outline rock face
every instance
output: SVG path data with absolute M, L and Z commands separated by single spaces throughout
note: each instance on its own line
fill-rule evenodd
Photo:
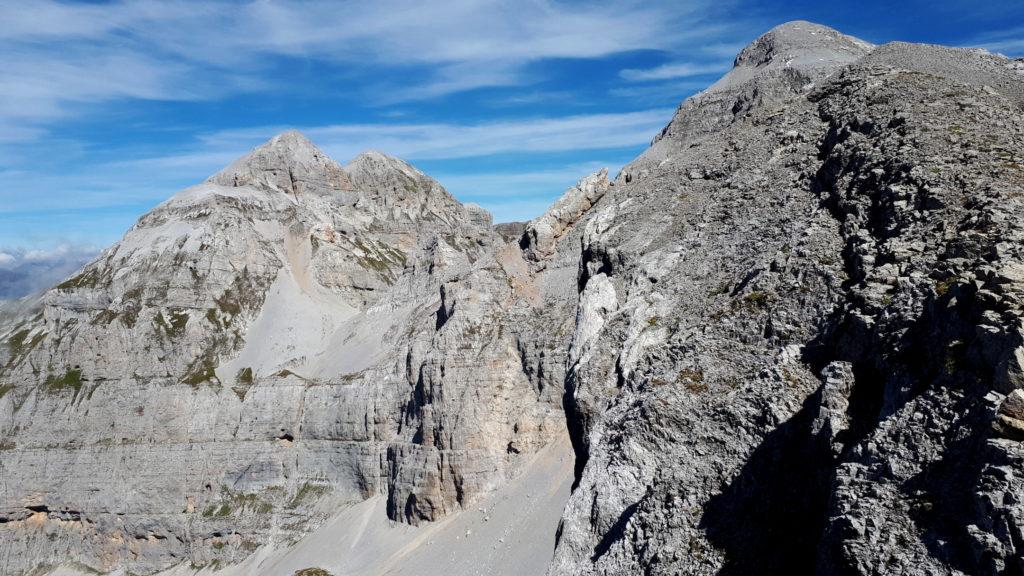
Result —
M 339 506 L 383 493 L 391 519 L 412 523 L 436 519 L 500 485 L 521 460 L 564 434 L 560 355 L 543 354 L 526 318 L 544 301 L 532 283 L 516 288 L 526 263 L 491 230 L 490 220 L 456 202 L 440 185 L 402 161 L 377 153 L 366 153 L 342 168 L 294 131 L 278 136 L 199 186 L 183 191 L 141 219 L 122 241 L 7 324 L 0 353 L 0 422 L 3 432 L 0 545 L 5 573 L 19 573 L 55 559 L 105 571 L 118 567 L 148 573 L 184 562 L 198 566 L 238 560 L 266 542 L 296 539 L 323 516 L 313 509 L 323 500 Z
M 651 148 L 624 170 L 622 175 L 626 180 L 650 170 L 652 164 L 656 165 L 675 153 L 680 142 L 693 142 L 715 134 L 752 111 L 781 105 L 790 98 L 806 91 L 841 67 L 852 63 L 870 53 L 873 48 L 871 44 L 840 33 L 830 28 L 804 21 L 795 21 L 774 28 L 742 50 L 735 60 L 733 69 L 705 91 L 686 100 L 681 104 L 669 125 L 655 138 Z
M 1024 79 L 1008 60 L 987 53 L 907 44 L 872 46 L 799 21 L 771 31 L 742 52 L 732 73 L 706 92 L 687 101 L 650 150 L 626 168 L 585 220 L 579 285 L 581 292 L 567 375 L 567 415 L 575 434 L 581 474 L 565 513 L 551 574 L 1021 574 L 1024 484 L 1019 481 L 1024 445 L 991 429 L 1001 395 L 1013 391 L 1002 407 L 997 428 L 1012 432 L 1018 414 L 1022 325 L 1021 259 L 1024 234 L 1024 121 L 1019 95 Z
M 977 51 L 895 43 L 877 47 L 812 23 L 792 22 L 772 30 L 739 53 L 732 73 L 682 105 L 651 147 L 610 182 L 605 171 L 586 177 L 531 223 L 493 226 L 486 211 L 456 202 L 440 185 L 402 161 L 371 151 L 340 167 L 297 133 L 286 133 L 143 217 L 118 245 L 27 308 L 10 312 L 0 331 L 0 474 L 0 555 L 8 574 L 59 563 L 138 572 L 236 562 L 264 546 L 298 540 L 334 509 L 380 495 L 390 519 L 415 525 L 458 512 L 502 485 L 533 456 L 568 433 L 576 454 L 576 483 L 562 518 L 549 574 L 1024 574 L 1024 395 L 1024 75 L 1019 62 Z

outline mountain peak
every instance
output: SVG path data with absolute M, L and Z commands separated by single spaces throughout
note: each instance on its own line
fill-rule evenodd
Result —
M 275 136 L 208 179 L 210 183 L 235 187 L 250 185 L 297 194 L 303 191 L 318 193 L 328 193 L 349 188 L 345 173 L 337 163 L 325 154 L 303 134 L 297 130 L 288 130 Z
M 353 181 L 361 180 L 378 181 L 390 175 L 400 175 L 415 180 L 419 180 L 427 176 L 404 160 L 377 150 L 367 150 L 358 155 L 349 162 L 344 169 Z
M 278 134 L 256 147 L 248 154 L 235 161 L 232 165 L 257 161 L 261 158 L 268 156 L 275 156 L 285 159 L 299 161 L 320 157 L 326 158 L 325 154 L 299 130 L 291 129 Z
M 423 174 L 405 160 L 375 149 L 371 149 L 363 152 L 356 156 L 347 164 L 346 168 L 353 168 L 363 166 L 384 166 L 405 171 L 410 171 L 417 174 Z
M 454 213 L 466 214 L 479 225 L 488 220 L 486 227 L 490 226 L 490 215 L 485 215 L 474 209 L 468 209 L 460 203 L 435 180 L 404 160 L 377 150 L 367 150 L 351 160 L 343 169 L 350 183 L 361 195 L 387 206 L 405 206 L 404 210 L 409 211 L 411 220 L 420 220 L 425 212 L 433 213 L 432 218 L 447 221 Z
M 405 162 L 394 156 L 382 151 L 374 149 L 368 149 L 353 158 L 352 162 L 362 159 L 384 161 L 392 161 Z
M 266 147 L 291 150 L 297 150 L 310 149 L 319 151 L 315 144 L 299 130 L 295 129 L 289 129 L 274 136 L 260 147 Z
M 846 64 L 864 55 L 872 49 L 873 45 L 857 38 L 843 34 L 830 27 L 802 20 L 794 20 L 774 27 L 747 46 L 739 53 L 734 62 L 735 67 L 760 67 L 772 64 L 776 64 L 782 67 L 797 67 L 830 68 L 838 64 Z
M 624 168 L 621 174 L 629 179 L 638 173 L 637 163 L 664 160 L 665 146 L 674 146 L 717 131 L 730 124 L 735 119 L 766 103 L 777 103 L 805 91 L 838 70 L 859 60 L 874 51 L 874 45 L 825 26 L 802 20 L 795 20 L 778 25 L 765 33 L 741 50 L 734 61 L 734 67 L 706 90 L 691 97 L 682 103 L 671 122 L 655 139 L 652 147 L 640 158 Z M 662 144 L 666 139 L 677 144 Z

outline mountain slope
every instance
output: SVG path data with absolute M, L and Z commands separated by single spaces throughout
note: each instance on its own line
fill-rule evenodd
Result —
M 1024 534 L 1024 390 L 1024 76 L 1020 63 L 979 51 L 895 43 L 877 46 L 801 20 L 774 28 L 742 51 L 729 75 L 684 103 L 650 148 L 610 181 L 605 170 L 585 177 L 530 223 L 493 227 L 486 211 L 456 202 L 440 185 L 401 160 L 371 151 L 340 167 L 297 133 L 283 133 L 205 182 L 158 207 L 102 256 L 0 330 L 0 424 L 3 430 L 0 548 L 5 573 L 21 573 L 50 563 L 104 570 L 286 574 L 317 564 L 337 574 L 506 572 L 520 565 L 552 574 L 1020 574 Z M 573 447 L 573 487 L 556 528 L 569 468 L 562 455 L 568 441 Z
M 326 516 L 315 509 L 322 499 L 338 504 L 384 494 L 390 518 L 412 523 L 433 520 L 492 491 L 535 451 L 563 435 L 559 388 L 544 390 L 526 371 L 514 331 L 503 331 L 504 306 L 515 297 L 494 251 L 499 241 L 477 209 L 463 207 L 432 180 L 400 160 L 369 152 L 341 168 L 296 132 L 278 136 L 202 184 L 184 191 L 146 215 L 122 240 L 73 277 L 46 293 L 33 311 L 16 320 L 3 335 L 0 411 L 4 428 L 2 526 L 4 572 L 17 573 L 52 557 L 104 570 L 120 566 L 142 573 L 184 562 L 197 565 L 242 558 L 264 543 L 293 541 Z
M 830 38 L 821 59 L 817 40 L 795 59 L 789 39 L 804 37 L 808 23 L 782 25 L 743 51 L 766 55 L 751 74 L 745 57 L 737 58 L 741 90 L 730 78 L 688 101 L 650 151 L 625 169 L 610 193 L 599 201 L 583 239 L 580 309 L 569 361 L 570 421 L 576 423 L 578 456 L 587 459 L 566 511 L 552 574 L 850 574 L 1019 573 L 1022 487 L 1012 471 L 1021 465 L 1022 446 L 990 428 L 1002 396 L 1021 385 L 1020 252 L 1024 174 L 1019 153 L 1024 124 L 1017 96 L 1024 80 L 1004 58 L 963 50 L 905 45 L 868 46 L 814 26 L 815 38 Z M 708 126 L 708 100 L 718 109 L 741 110 L 734 118 Z M 808 83 L 800 62 L 830 62 Z M 775 69 L 782 58 L 786 74 L 757 73 Z

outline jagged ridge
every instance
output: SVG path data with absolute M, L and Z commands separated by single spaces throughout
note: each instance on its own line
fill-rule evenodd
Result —
M 1017 63 L 982 52 L 894 43 L 877 47 L 810 22 L 791 22 L 773 29 L 742 51 L 728 76 L 684 104 L 650 149 L 609 182 L 605 171 L 582 179 L 537 220 L 495 233 L 485 212 L 459 204 L 435 182 L 400 160 L 369 152 L 341 168 L 296 133 L 284 134 L 143 218 L 123 242 L 42 300 L 40 316 L 25 315 L 7 332 L 0 411 L 9 423 L 0 465 L 18 489 L 4 493 L 0 534 L 12 571 L 39 564 L 38 549 L 103 569 L 122 564 L 142 571 L 168 566 L 187 554 L 191 562 L 230 561 L 281 544 L 277 518 L 298 516 L 316 525 L 324 507 L 369 497 L 391 518 L 414 524 L 459 512 L 503 484 L 529 456 L 557 446 L 567 427 L 575 452 L 575 486 L 562 517 L 550 574 L 1021 573 L 1021 389 L 1024 384 L 1024 253 L 1022 78 Z M 141 473 L 99 486 L 81 462 L 93 459 L 99 470 L 132 460 Z M 506 570 L 498 553 L 475 569 Z

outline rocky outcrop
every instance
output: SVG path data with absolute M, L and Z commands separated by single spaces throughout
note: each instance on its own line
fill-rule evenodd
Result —
M 1018 103 L 1019 78 L 1010 79 L 1006 59 L 970 51 L 905 45 L 870 46 L 839 35 L 795 23 L 778 28 L 746 49 L 725 82 L 686 103 L 651 150 L 625 169 L 610 192 L 595 205 L 583 240 L 577 329 L 570 349 L 567 410 L 584 464 L 565 514 L 551 574 L 854 574 L 1017 573 L 1020 566 L 1021 487 L 1013 471 L 1024 451 L 1011 437 L 1016 401 L 999 399 L 1018 386 L 1021 313 L 1017 290 L 1022 211 L 1019 148 L 1024 126 Z M 720 115 L 707 106 L 711 97 L 741 104 L 738 114 Z M 826 63 L 801 72 L 801 61 Z
M 296 199 L 302 194 L 328 195 L 341 193 L 352 188 L 346 172 L 336 163 L 326 156 L 301 133 L 293 130 L 278 135 L 246 156 L 238 160 L 220 172 L 210 177 L 208 182 L 222 186 L 237 187 L 250 186 L 293 195 Z
M 754 110 L 781 106 L 795 95 L 808 92 L 817 83 L 843 66 L 851 64 L 870 53 L 873 47 L 870 43 L 842 34 L 828 27 L 804 21 L 793 21 L 774 28 L 742 50 L 735 60 L 733 69 L 706 90 L 685 100 L 678 108 L 671 122 L 655 137 L 651 147 L 622 171 L 621 177 L 628 180 L 642 176 L 658 165 L 670 159 L 679 142 L 692 142 L 718 133 L 733 123 L 744 118 Z
M 340 167 L 296 132 L 276 137 L 199 186 L 185 190 L 143 218 L 120 242 L 8 323 L 0 350 L 0 424 L 3 430 L 0 542 L 5 573 L 19 573 L 54 559 L 105 571 L 119 567 L 146 573 L 185 562 L 199 567 L 238 561 L 263 545 L 287 543 L 318 524 L 332 506 L 383 494 L 391 519 L 412 523 L 437 519 L 489 493 L 541 448 L 564 435 L 560 381 L 552 383 L 542 353 L 522 346 L 543 339 L 522 334 L 537 302 L 529 289 L 513 289 L 525 266 L 517 251 L 506 255 L 486 213 L 457 203 L 440 185 L 403 161 L 371 151 Z
M 10 311 L 0 333 L 1 547 L 5 571 L 18 574 L 51 561 L 143 572 L 174 566 L 226 564 L 303 536 L 331 511 L 374 496 L 392 521 L 421 525 L 467 509 L 568 433 L 575 452 L 575 484 L 559 526 L 550 574 L 1017 574 L 1022 572 L 1024 383 L 1024 82 L 1019 62 L 977 51 L 895 43 L 877 47 L 805 21 L 776 27 L 741 52 L 728 76 L 683 104 L 652 147 L 610 181 L 605 171 L 583 178 L 541 216 L 526 224 L 493 225 L 485 210 L 456 202 L 439 184 L 401 160 L 370 151 L 341 168 L 297 133 L 280 135 L 208 181 L 160 205 L 96 261 L 25 308 Z
M 536 261 L 544 260 L 553 256 L 559 239 L 583 217 L 601 197 L 606 194 L 611 185 L 607 176 L 607 168 L 582 179 L 573 187 L 568 190 L 541 216 L 527 224 L 520 243 L 527 257 Z
M 995 430 L 1004 436 L 1013 439 L 1024 439 L 1024 390 L 1020 389 L 1015 389 L 1003 399 L 999 406 L 996 419 L 994 425 Z

